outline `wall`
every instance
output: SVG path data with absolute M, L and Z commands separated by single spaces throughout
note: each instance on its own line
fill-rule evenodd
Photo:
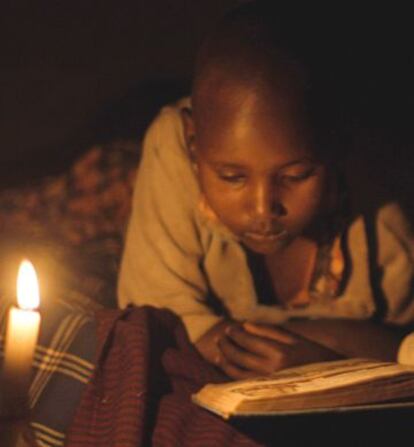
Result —
M 139 114 L 139 102 L 143 103 L 142 108 L 153 107 L 148 94 L 153 94 L 155 102 L 162 100 L 154 80 L 178 80 L 181 89 L 181 81 L 190 77 L 195 48 L 206 29 L 223 11 L 237 2 L 230 0 L 193 1 L 189 0 L 140 0 L 108 1 L 98 0 L 8 1 L 1 2 L 0 24 L 0 172 L 6 175 L 12 171 L 24 171 L 28 174 L 41 170 L 46 164 L 51 165 L 74 153 L 99 120 L 105 118 L 106 111 L 126 103 Z M 167 96 L 174 93 L 175 83 L 167 88 Z M 134 99 L 126 100 L 131 91 Z

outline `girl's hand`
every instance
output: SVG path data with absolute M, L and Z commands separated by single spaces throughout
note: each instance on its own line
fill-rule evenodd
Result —
M 234 379 L 242 379 L 262 375 L 267 375 L 285 368 L 310 363 L 331 360 L 340 358 L 339 354 L 305 338 L 294 334 L 275 326 L 246 323 L 242 325 L 228 325 L 218 342 L 218 347 L 221 353 L 219 364 L 220 368 L 229 376 Z
M 225 336 L 225 332 L 235 323 L 229 320 L 225 320 L 218 323 L 206 332 L 195 344 L 196 347 L 200 354 L 209 362 L 219 366 L 220 360 L 222 356 L 218 344 L 219 340 Z

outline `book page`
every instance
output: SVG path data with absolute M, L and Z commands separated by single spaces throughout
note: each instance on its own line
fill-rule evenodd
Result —
M 407 372 L 414 375 L 414 367 L 365 359 L 347 359 L 342 361 L 326 362 L 287 369 L 270 376 L 260 377 L 253 379 L 220 385 L 211 385 L 218 391 L 245 399 L 270 399 L 288 395 L 320 391 L 368 381 L 374 379 L 390 377 Z

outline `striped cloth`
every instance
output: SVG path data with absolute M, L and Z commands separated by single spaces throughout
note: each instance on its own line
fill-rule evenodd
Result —
M 190 343 L 181 321 L 169 311 L 146 307 L 122 310 L 106 310 L 98 314 L 98 357 L 97 368 L 93 378 L 86 388 L 70 429 L 67 442 L 68 447 L 118 446 L 129 447 L 192 447 L 196 446 L 211 447 L 247 446 L 251 447 L 261 445 L 239 429 L 191 402 L 190 395 L 206 383 L 223 381 L 224 377 L 212 366 L 205 362 Z
M 29 393 L 29 404 L 31 409 L 30 426 L 37 447 L 58 447 L 64 445 L 66 433 L 76 408 L 79 403 L 82 391 L 90 379 L 94 370 L 94 361 L 96 349 L 96 321 L 93 310 L 88 310 L 74 302 L 68 302 L 62 299 L 57 299 L 42 306 L 42 316 L 41 329 L 34 356 L 33 367 L 33 373 Z M 0 304 L 0 360 L 3 361 L 3 346 L 7 312 L 9 305 L 4 299 Z

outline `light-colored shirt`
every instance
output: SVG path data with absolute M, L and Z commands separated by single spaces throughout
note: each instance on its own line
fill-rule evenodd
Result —
M 310 302 L 306 307 L 290 308 L 279 304 L 269 305 L 259 304 L 251 271 L 248 266 L 245 251 L 238 241 L 225 227 L 206 218 L 199 208 L 200 194 L 198 182 L 185 142 L 179 107 L 189 106 L 188 98 L 175 104 L 163 108 L 148 130 L 143 143 L 143 154 L 136 181 L 131 215 L 127 233 L 118 287 L 118 299 L 121 307 L 133 304 L 168 308 L 181 317 L 192 341 L 195 341 L 227 314 L 235 320 L 277 324 L 294 317 L 370 319 L 376 311 L 376 302 L 370 278 L 369 253 L 365 221 L 362 215 L 356 217 L 351 223 L 347 233 L 348 252 L 351 271 L 345 287 L 339 296 L 323 302 Z M 414 322 L 414 302 L 412 290 L 413 268 L 413 240 L 406 220 L 396 204 L 388 203 L 378 211 L 375 225 L 378 244 L 377 262 L 382 274 L 381 286 L 386 300 L 385 322 L 399 325 Z M 219 312 L 220 306 L 226 312 Z

